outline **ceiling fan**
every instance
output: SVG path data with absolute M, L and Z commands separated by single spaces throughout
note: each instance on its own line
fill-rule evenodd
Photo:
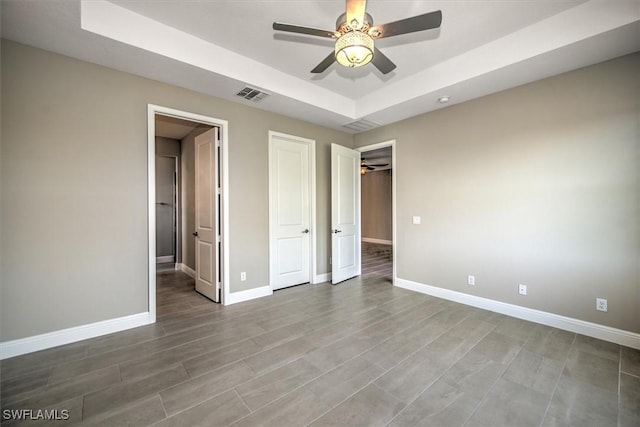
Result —
M 363 175 L 368 171 L 372 171 L 379 167 L 383 167 L 388 166 L 388 163 L 375 164 L 371 164 L 367 163 L 366 159 L 364 157 L 361 161 L 361 166 L 360 164 L 361 170 L 361 174 Z
M 441 26 L 442 16 L 441 11 L 436 11 L 380 25 L 374 25 L 372 17 L 366 11 L 366 0 L 346 0 L 346 13 L 341 14 L 337 19 L 335 31 L 317 29 L 303 26 L 274 22 L 272 27 L 275 30 L 336 39 L 334 50 L 310 72 L 313 73 L 321 73 L 336 61 L 341 65 L 352 68 L 365 65 L 371 62 L 383 74 L 387 74 L 397 67 L 394 63 L 374 46 L 374 40 L 389 37 L 437 28 Z

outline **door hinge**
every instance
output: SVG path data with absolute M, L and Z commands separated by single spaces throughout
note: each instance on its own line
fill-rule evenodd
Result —
M 216 241 L 218 242 L 216 243 L 221 243 L 221 237 L 222 236 L 218 235 Z

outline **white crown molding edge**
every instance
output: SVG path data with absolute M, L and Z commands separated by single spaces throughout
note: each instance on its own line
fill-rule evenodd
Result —
M 122 331 L 129 329 L 154 323 L 150 316 L 149 312 L 145 312 L 136 314 L 107 320 L 51 332 L 24 338 L 12 340 L 0 343 L 0 360 L 38 351 L 87 339 Z
M 399 278 L 395 278 L 395 286 L 436 297 L 495 312 L 576 333 L 637 349 L 640 349 L 640 334 L 577 319 L 538 310 L 467 294 Z

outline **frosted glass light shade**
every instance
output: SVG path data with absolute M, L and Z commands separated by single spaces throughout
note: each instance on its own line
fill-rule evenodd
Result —
M 373 40 L 368 34 L 357 31 L 351 31 L 344 34 L 336 41 L 335 48 L 335 53 L 336 61 L 340 64 L 347 67 L 359 67 L 367 64 L 373 59 L 374 44 Z

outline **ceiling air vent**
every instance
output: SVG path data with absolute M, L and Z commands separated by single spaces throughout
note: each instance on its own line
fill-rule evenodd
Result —
M 258 89 L 246 86 L 235 95 L 245 98 L 244 99 L 256 102 L 260 101 L 270 95 L 269 94 Z
M 348 130 L 352 131 L 356 133 L 361 132 L 379 127 L 380 125 L 376 123 L 369 120 L 363 118 L 354 122 L 343 125 L 342 127 Z

